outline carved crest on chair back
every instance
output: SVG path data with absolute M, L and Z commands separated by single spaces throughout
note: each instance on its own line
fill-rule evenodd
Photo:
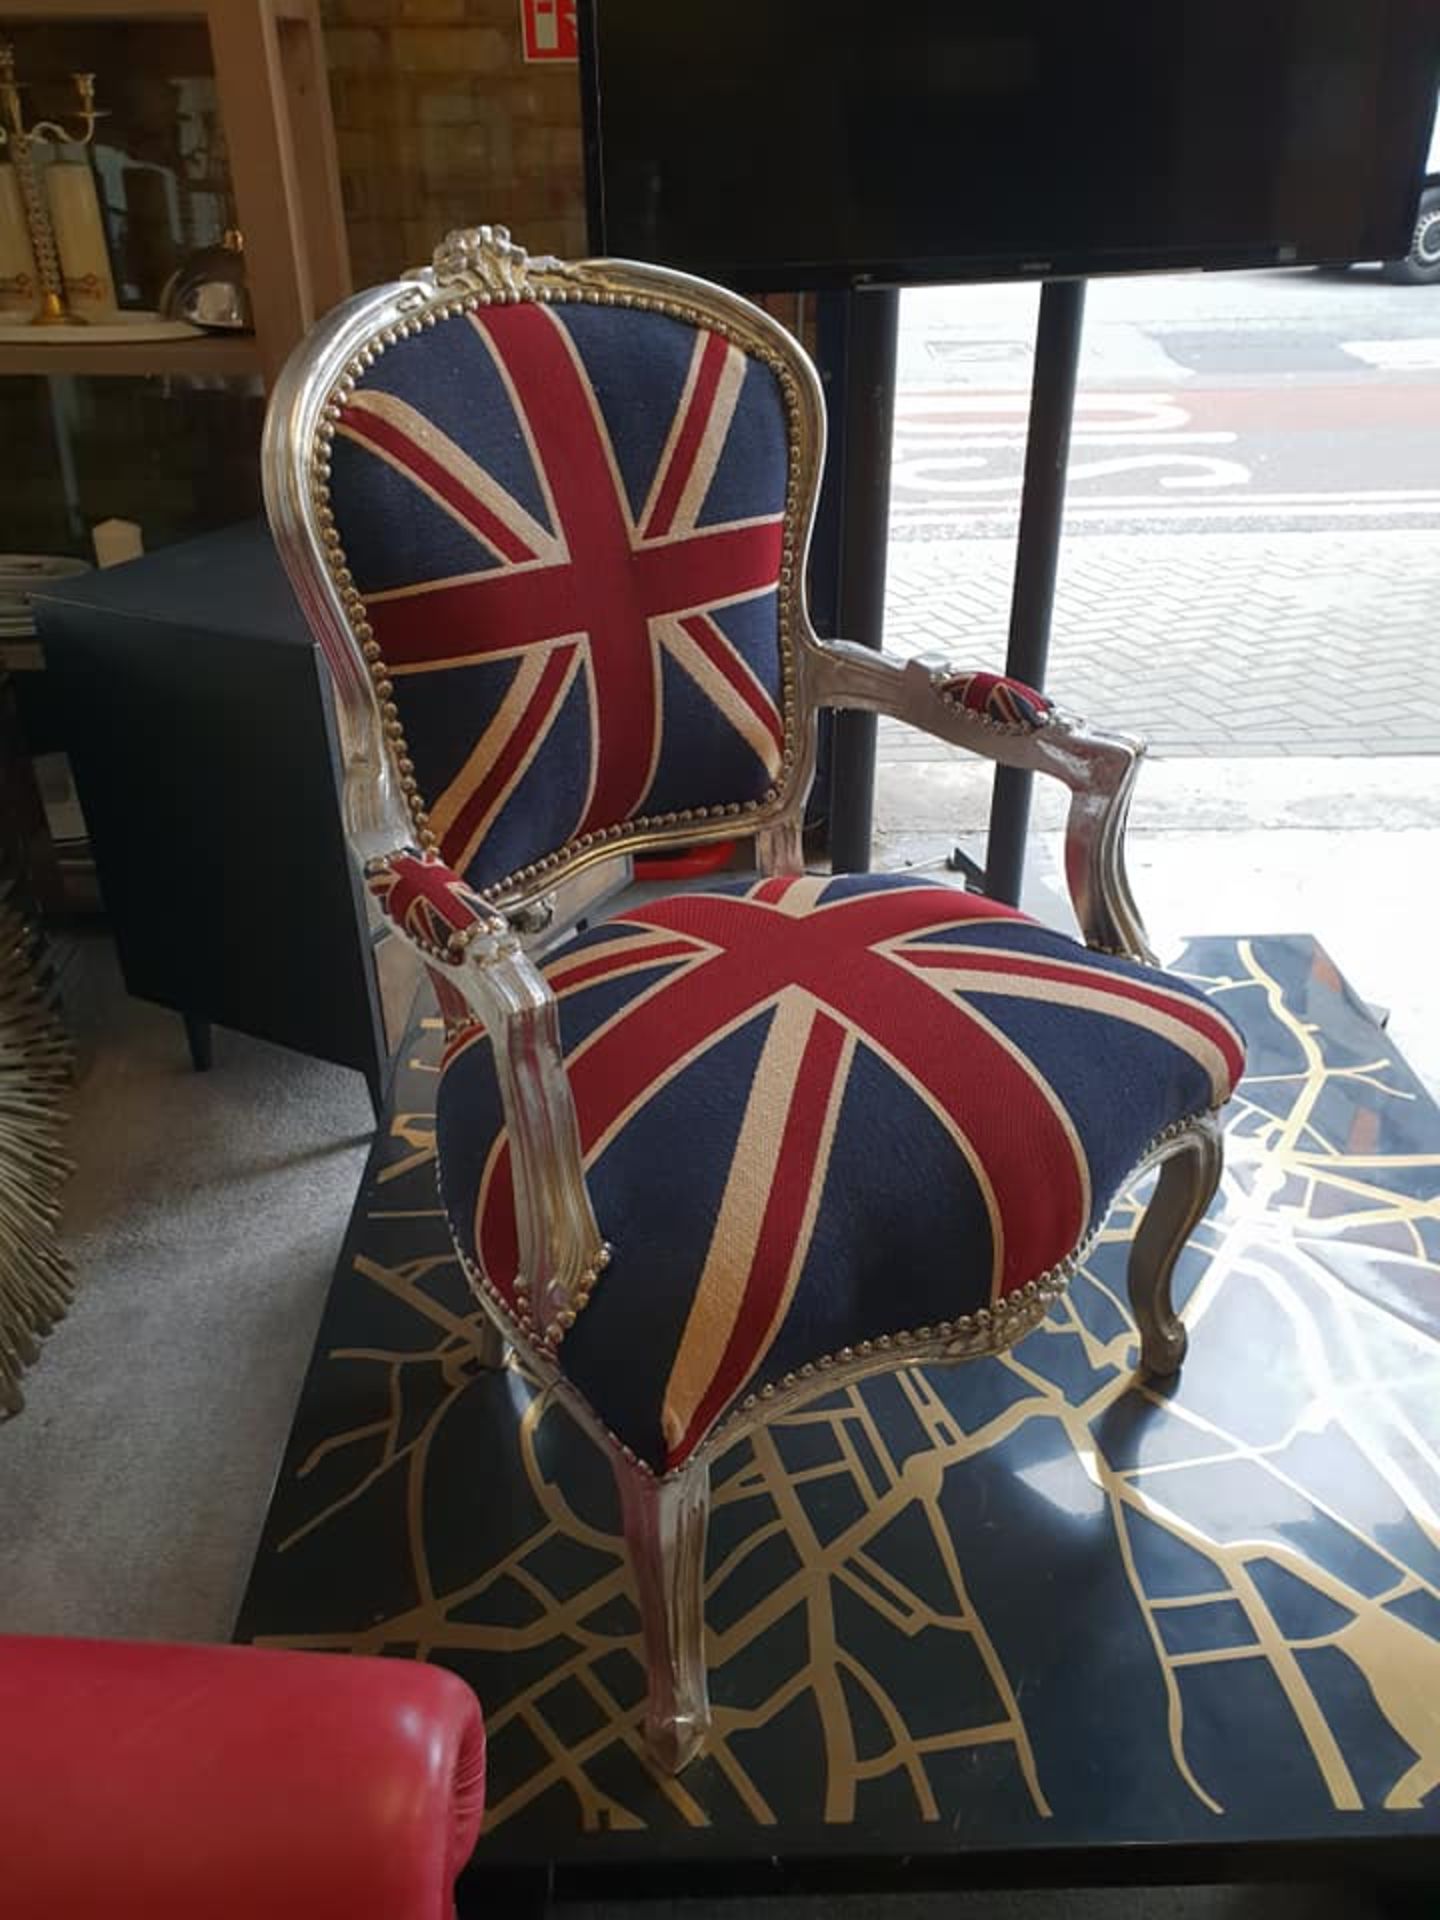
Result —
M 508 903 L 578 863 L 633 846 L 713 837 L 773 820 L 808 767 L 794 686 L 802 609 L 799 582 L 816 484 L 820 409 L 809 365 L 767 315 L 710 287 L 653 269 L 529 258 L 502 227 L 450 234 L 427 269 L 387 292 L 330 370 L 314 419 L 310 502 L 353 657 L 371 682 L 383 751 L 417 845 L 434 849 L 486 898 Z

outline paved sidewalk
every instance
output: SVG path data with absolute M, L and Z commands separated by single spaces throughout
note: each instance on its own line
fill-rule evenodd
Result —
M 1048 685 L 1063 705 L 1102 724 L 1145 736 L 1157 753 L 1194 756 L 1440 754 L 1440 538 L 1431 530 L 1070 535 L 1063 550 Z M 936 651 L 960 665 L 997 668 L 1003 665 L 1014 550 L 1011 540 L 891 542 L 886 646 L 903 656 Z M 952 759 L 958 751 L 887 722 L 881 726 L 880 758 L 891 763 Z

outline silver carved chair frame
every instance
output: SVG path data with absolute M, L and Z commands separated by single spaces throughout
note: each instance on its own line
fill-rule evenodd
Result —
M 589 835 L 492 888 L 466 937 L 422 956 L 484 1026 L 494 1047 L 512 1153 L 521 1268 L 531 1310 L 523 1326 L 467 1260 L 467 1270 L 492 1324 L 484 1358 L 501 1366 L 510 1347 L 612 1459 L 641 1612 L 647 1677 L 646 1740 L 659 1766 L 677 1772 L 702 1748 L 710 1719 L 704 1647 L 703 1585 L 710 1460 L 752 1429 L 810 1397 L 882 1370 L 965 1359 L 1007 1348 L 1038 1323 L 1078 1265 L 1078 1255 L 988 1311 L 840 1351 L 744 1401 L 677 1470 L 660 1477 L 609 1432 L 556 1366 L 541 1332 L 569 1326 L 609 1256 L 586 1186 L 576 1112 L 562 1055 L 555 997 L 535 958 L 603 898 L 629 881 L 634 853 L 754 834 L 762 874 L 802 873 L 802 816 L 815 765 L 817 715 L 825 707 L 887 714 L 990 761 L 1056 778 L 1071 793 L 1064 852 L 1067 883 L 1086 946 L 1154 963 L 1125 874 L 1122 839 L 1143 746 L 1053 711 L 1039 727 L 1009 726 L 967 709 L 948 689 L 956 671 L 818 637 L 808 619 L 803 579 L 826 434 L 823 398 L 811 362 L 776 320 L 744 300 L 688 276 L 627 262 L 531 259 L 498 227 L 449 235 L 429 267 L 352 298 L 321 323 L 291 358 L 271 398 L 263 450 L 264 495 L 280 554 L 335 677 L 347 834 L 362 864 L 395 854 L 425 835 L 378 657 L 325 500 L 335 405 L 384 346 L 471 307 L 522 300 L 596 302 L 671 311 L 720 332 L 772 368 L 784 394 L 789 420 L 789 474 L 779 599 L 789 727 L 781 779 L 766 802 Z M 1163 1377 L 1181 1366 L 1186 1336 L 1169 1297 L 1172 1267 L 1219 1185 L 1223 1155 L 1216 1117 L 1205 1113 L 1154 1141 L 1132 1177 L 1159 1167 L 1159 1181 L 1130 1253 L 1129 1284 L 1144 1370 Z

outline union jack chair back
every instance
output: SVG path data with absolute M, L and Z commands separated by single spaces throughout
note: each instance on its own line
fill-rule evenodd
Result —
M 1141 748 L 1064 716 L 1041 694 L 992 672 L 888 657 L 813 633 L 803 574 L 825 425 L 817 377 L 798 345 L 765 313 L 707 283 L 633 262 L 532 260 L 498 227 L 449 236 L 429 268 L 356 297 L 298 348 L 273 395 L 263 453 L 267 503 L 278 544 L 337 683 L 348 829 L 378 907 L 429 967 L 448 1031 L 436 1113 L 439 1188 L 457 1251 L 486 1315 L 485 1358 L 500 1365 L 513 1350 L 611 1456 L 642 1619 L 649 1689 L 644 1729 L 658 1764 L 676 1770 L 703 1747 L 710 1712 L 702 1642 L 709 1459 L 778 1409 L 877 1369 L 990 1354 L 1025 1336 L 1064 1288 L 1120 1192 L 1159 1167 L 1129 1268 L 1142 1368 L 1173 1373 L 1185 1350 L 1169 1277 L 1221 1177 L 1218 1119 L 1244 1063 L 1239 1035 L 1201 993 L 1154 967 L 1123 871 L 1123 832 Z M 908 876 L 805 876 L 800 841 L 819 711 L 826 706 L 891 714 L 994 761 L 1054 776 L 1071 791 L 1065 866 L 1084 946 L 992 901 Z M 628 874 L 636 850 L 754 834 L 758 874 L 569 929 Z

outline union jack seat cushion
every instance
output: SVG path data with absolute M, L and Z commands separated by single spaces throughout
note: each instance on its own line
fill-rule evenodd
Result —
M 1167 1127 L 1225 1103 L 1244 1065 L 1239 1035 L 1196 989 L 1162 973 L 1092 952 L 1001 905 L 904 875 L 760 880 L 663 898 L 567 941 L 543 965 L 556 994 L 596 1215 L 614 1256 L 558 1351 L 559 1365 L 618 1437 L 658 1471 L 678 1466 L 741 1398 L 842 1349 L 975 1313 L 1052 1271 L 1087 1242 L 1130 1173 Z M 473 1029 L 451 1045 L 437 1097 L 440 1187 L 453 1235 L 471 1270 L 513 1304 L 518 1250 L 508 1151 L 490 1043 Z
M 491 887 L 548 852 L 639 822 L 683 825 L 700 810 L 751 811 L 775 794 L 786 730 L 778 602 L 788 467 L 788 419 L 776 374 L 721 335 L 663 313 L 608 306 L 522 302 L 458 314 L 384 348 L 342 403 L 329 456 L 328 505 L 402 733 L 397 742 L 444 860 L 475 888 Z

